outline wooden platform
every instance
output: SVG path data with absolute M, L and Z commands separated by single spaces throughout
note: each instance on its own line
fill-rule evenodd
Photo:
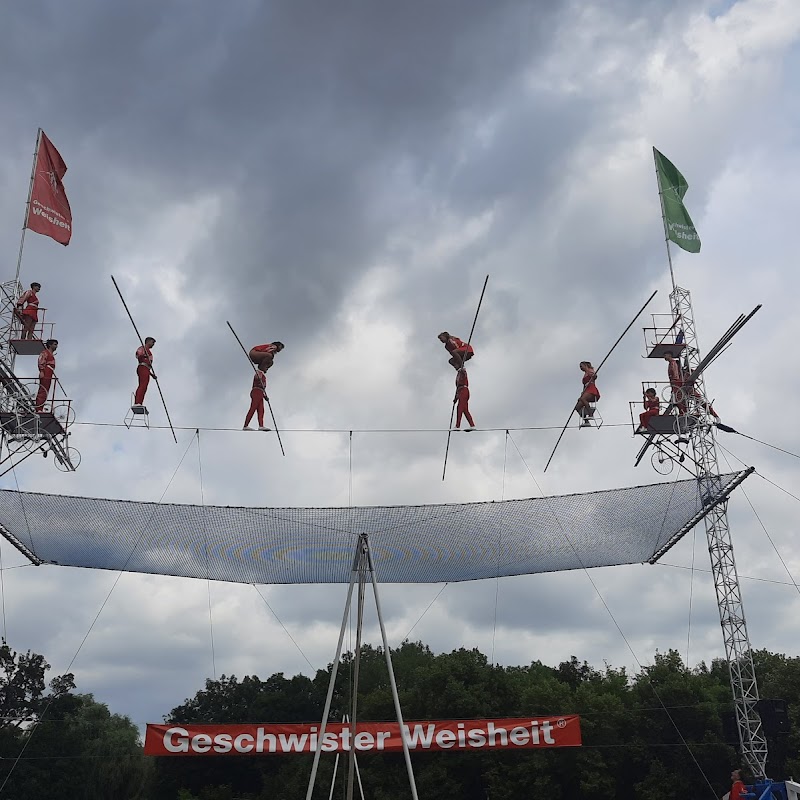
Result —
M 663 414 L 650 418 L 648 429 L 639 429 L 635 432 L 640 435 L 658 434 L 666 436 L 677 435 L 679 430 L 681 434 L 690 432 L 697 425 L 699 421 L 697 417 L 690 415 L 683 415 Z
M 678 344 L 667 342 L 652 345 L 647 357 L 650 358 L 654 358 L 663 359 L 667 352 L 671 352 L 677 358 L 685 348 L 685 344 Z
M 44 434 L 55 436 L 64 435 L 65 431 L 62 425 L 52 413 L 33 414 L 29 413 L 16 414 L 8 412 L 0 412 L 0 426 L 7 434 L 15 436 L 32 436 Z
M 44 342 L 40 339 L 10 339 L 10 345 L 16 353 L 18 355 L 39 355 L 44 349 Z

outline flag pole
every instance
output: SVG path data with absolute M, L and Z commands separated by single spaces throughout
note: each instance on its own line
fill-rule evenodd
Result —
M 35 177 L 35 172 L 42 133 L 42 129 L 38 127 L 36 146 L 32 166 L 28 194 L 26 204 L 17 263 L 16 267 L 15 282 L 18 283 L 21 270 L 21 266 L 23 251 L 28 219 L 30 210 L 30 205 Z
M 673 292 L 675 291 L 676 286 L 671 255 L 669 235 L 666 219 L 666 215 L 661 184 L 659 179 L 657 158 L 656 153 L 656 149 L 653 145 L 653 151 L 654 167 L 656 175 L 660 203 L 662 216 L 662 224 L 664 229 L 665 239 L 668 261 Z

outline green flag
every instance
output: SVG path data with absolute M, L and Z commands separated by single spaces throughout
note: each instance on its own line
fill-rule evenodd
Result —
M 664 222 L 669 240 L 673 242 L 686 251 L 696 253 L 700 251 L 701 243 L 695 227 L 683 203 L 683 198 L 688 188 L 688 183 L 672 162 L 657 150 L 653 148 L 660 193 L 663 201 Z

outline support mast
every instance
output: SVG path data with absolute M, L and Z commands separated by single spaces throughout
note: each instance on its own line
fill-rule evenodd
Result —
M 767 743 L 756 707 L 759 697 L 751 646 L 747 630 L 741 591 L 728 520 L 727 499 L 714 507 L 704 518 L 704 522 L 735 711 L 741 755 L 756 778 L 766 778 Z M 704 378 L 701 373 L 693 384 L 694 392 L 687 392 L 686 402 L 688 414 L 697 418 L 699 422 L 689 432 L 701 497 L 715 497 L 721 485 L 713 423 L 705 389 Z M 670 297 L 674 325 L 678 319 L 685 336 L 684 367 L 688 375 L 699 366 L 701 359 L 690 292 L 676 285 L 671 255 L 669 231 L 655 147 L 653 153 L 672 289 Z
M 746 622 L 727 511 L 728 501 L 724 500 L 713 508 L 704 518 L 704 522 L 734 705 L 742 757 L 757 779 L 766 777 L 767 743 L 756 708 L 759 698 L 759 693 Z M 691 429 L 690 439 L 697 468 L 697 476 L 701 497 L 716 496 L 720 488 L 719 466 L 713 425 L 706 397 L 703 374 L 693 383 L 697 396 L 687 397 L 689 414 L 697 417 L 700 422 Z M 685 336 L 685 367 L 691 373 L 701 361 L 690 294 L 686 289 L 676 286 L 670 296 L 674 318 L 680 320 Z

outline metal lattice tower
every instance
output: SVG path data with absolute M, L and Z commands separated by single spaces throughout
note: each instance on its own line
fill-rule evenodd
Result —
M 705 527 L 734 704 L 742 756 L 756 777 L 765 777 L 768 748 L 760 717 L 756 710 L 759 694 L 728 520 L 726 499 L 714 507 L 705 517 Z M 720 478 L 715 437 L 702 372 L 694 383 L 695 392 L 687 393 L 688 412 L 699 420 L 689 434 L 697 465 L 698 484 L 703 497 L 717 497 Z M 696 369 L 701 360 L 689 290 L 675 286 L 670 296 L 674 318 L 680 320 L 685 336 L 684 367 L 689 373 Z

